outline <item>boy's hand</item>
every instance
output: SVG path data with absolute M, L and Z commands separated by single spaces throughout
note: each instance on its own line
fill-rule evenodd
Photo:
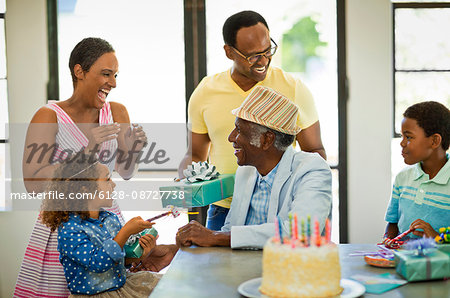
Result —
M 430 224 L 420 219 L 417 219 L 411 223 L 410 228 L 411 229 L 413 234 L 421 237 L 425 236 L 429 238 L 435 238 L 438 234 L 432 227 Z M 417 229 L 420 229 L 424 231 L 420 231 Z
M 145 229 L 150 228 L 151 228 L 154 223 L 149 223 L 151 222 L 146 221 L 139 216 L 137 216 L 128 221 L 124 226 L 123 229 L 125 229 L 129 234 L 130 235 L 138 233 Z
M 396 223 L 388 223 L 387 228 L 386 226 L 386 231 L 385 236 L 386 238 L 391 239 L 395 238 L 399 233 L 398 224 Z
M 159 236 L 155 237 L 154 236 L 150 234 L 147 234 L 139 238 L 139 243 L 143 249 L 143 253 L 141 259 L 144 258 L 146 258 L 156 245 L 156 240 L 158 237 Z

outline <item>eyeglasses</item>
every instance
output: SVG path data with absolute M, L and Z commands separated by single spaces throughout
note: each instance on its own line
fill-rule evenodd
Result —
M 273 43 L 271 47 L 271 48 L 264 52 L 258 53 L 248 56 L 247 56 L 243 54 L 238 50 L 235 47 L 231 46 L 235 51 L 235 52 L 243 58 L 247 60 L 250 65 L 252 65 L 254 64 L 262 58 L 263 56 L 269 59 L 275 54 L 278 46 L 275 41 L 271 38 L 270 39 L 272 43 Z

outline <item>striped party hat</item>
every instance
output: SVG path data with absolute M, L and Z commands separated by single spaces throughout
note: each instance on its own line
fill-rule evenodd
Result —
M 231 111 L 233 115 L 242 119 L 247 120 L 289 135 L 297 135 L 301 129 L 301 128 L 296 125 L 298 116 L 299 114 L 297 105 L 281 94 L 267 87 L 257 85 L 247 97 L 241 105 L 241 106 Z

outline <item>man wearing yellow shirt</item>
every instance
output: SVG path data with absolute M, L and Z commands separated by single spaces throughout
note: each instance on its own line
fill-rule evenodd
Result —
M 260 85 L 270 87 L 296 103 L 299 107 L 299 118 L 296 123 L 303 129 L 297 134 L 296 139 L 303 151 L 316 152 L 326 159 L 326 154 L 320 137 L 320 126 L 317 113 L 311 93 L 303 83 L 289 74 L 276 67 L 269 67 L 271 60 L 277 49 L 276 43 L 270 36 L 268 26 L 264 18 L 256 12 L 250 11 L 243 11 L 233 15 L 227 19 L 223 27 L 224 47 L 225 55 L 234 62 L 230 70 L 206 77 L 201 81 L 191 96 L 188 108 L 189 122 L 191 131 L 187 152 L 179 167 L 180 176 L 187 165 L 194 161 L 205 161 L 209 158 L 209 162 L 214 165 L 221 174 L 235 174 L 237 167 L 233 146 L 227 140 L 229 134 L 234 128 L 234 116 L 229 112 L 240 106 L 244 100 L 255 86 Z M 208 212 L 207 227 L 212 230 L 220 230 L 223 225 L 231 203 L 231 197 L 210 205 Z

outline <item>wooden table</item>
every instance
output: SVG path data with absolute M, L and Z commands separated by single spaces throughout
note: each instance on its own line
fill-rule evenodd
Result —
M 180 249 L 167 272 L 154 290 L 150 297 L 211 297 L 215 298 L 224 297 L 242 297 L 236 290 L 242 282 L 262 276 L 262 251 L 236 250 L 218 247 L 212 248 L 190 247 Z M 380 268 L 367 265 L 361 257 L 348 257 L 349 253 L 356 251 L 375 251 L 379 248 L 374 245 L 364 244 L 360 245 L 350 244 L 339 245 L 342 278 L 348 278 L 354 274 L 375 275 L 388 272 L 395 273 L 395 268 Z M 409 283 L 380 295 L 366 294 L 362 297 L 450 297 L 450 280 L 433 281 Z

